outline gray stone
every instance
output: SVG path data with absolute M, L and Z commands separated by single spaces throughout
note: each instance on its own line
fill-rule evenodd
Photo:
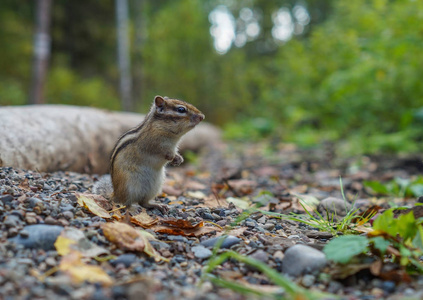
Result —
M 137 256 L 135 254 L 131 254 L 123 254 L 119 256 L 115 259 L 111 260 L 110 262 L 113 266 L 117 266 L 118 264 L 122 264 L 127 268 L 133 263 L 137 260 Z
M 20 235 L 9 240 L 17 244 L 23 245 L 26 248 L 36 249 L 51 250 L 55 250 L 54 244 L 57 238 L 60 234 L 64 228 L 62 226 L 40 224 L 25 226 L 23 230 L 25 231 L 25 236 Z
M 305 274 L 307 275 L 304 275 L 301 281 L 301 282 L 303 286 L 308 288 L 312 286 L 314 284 L 315 280 L 316 279 L 314 275 L 309 274 Z
M 232 246 L 241 242 L 241 239 L 234 236 L 229 235 L 229 236 L 224 237 L 224 240 L 220 248 L 229 248 Z M 223 237 L 216 237 L 206 240 L 202 241 L 201 244 L 202 245 L 205 247 L 211 248 L 215 246 L 215 244 Z
M 289 248 L 285 253 L 285 255 L 282 261 L 282 272 L 290 275 L 295 277 L 301 275 L 301 274 L 312 273 L 321 269 L 326 265 L 327 261 L 324 253 L 318 250 L 306 245 L 297 244 Z
M 327 217 L 337 219 L 337 217 L 344 217 L 351 208 L 351 204 L 341 199 L 333 197 L 329 197 L 327 198 L 322 200 L 319 204 L 317 208 L 318 212 L 323 216 L 327 219 Z
M 208 249 L 201 245 L 197 245 L 199 246 L 192 247 L 191 249 L 193 252 L 196 258 L 202 259 L 206 259 L 210 257 L 212 255 L 212 251 Z

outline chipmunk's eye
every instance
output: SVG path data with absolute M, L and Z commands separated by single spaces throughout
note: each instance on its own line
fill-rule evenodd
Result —
M 187 111 L 185 107 L 181 106 L 177 108 L 177 112 L 181 113 L 185 113 Z

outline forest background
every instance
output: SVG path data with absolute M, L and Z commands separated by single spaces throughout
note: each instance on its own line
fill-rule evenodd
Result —
M 293 142 L 304 147 L 315 147 L 324 142 L 334 143 L 339 154 L 422 152 L 423 97 L 423 1 L 403 0 L 274 0 L 226 0 L 129 0 L 129 32 L 134 111 L 145 112 L 156 94 L 183 99 L 194 104 L 206 113 L 207 120 L 224 128 L 225 136 L 230 139 L 277 142 Z M 52 1 L 51 20 L 51 54 L 45 87 L 44 102 L 99 107 L 116 110 L 121 109 L 119 90 L 119 72 L 117 60 L 115 2 L 110 0 L 61 1 Z M 32 69 L 36 1 L 2 0 L 0 6 L 0 105 L 23 105 L 28 103 Z

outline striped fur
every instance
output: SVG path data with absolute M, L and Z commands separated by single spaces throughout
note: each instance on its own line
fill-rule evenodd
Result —
M 136 127 L 128 131 L 119 138 L 113 150 L 110 160 L 110 170 L 113 187 L 113 198 L 116 202 L 128 205 L 138 203 L 145 207 L 149 207 L 149 200 L 153 199 L 160 191 L 165 177 L 165 165 L 170 162 L 177 164 L 183 161 L 182 157 L 177 153 L 177 145 L 181 137 L 204 119 L 204 115 L 192 105 L 180 100 L 157 96 L 150 110 L 143 122 Z

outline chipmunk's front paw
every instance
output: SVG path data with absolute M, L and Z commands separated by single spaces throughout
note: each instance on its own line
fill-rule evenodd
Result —
M 172 167 L 173 166 L 177 166 L 181 165 L 184 161 L 183 157 L 179 154 L 177 152 L 171 162 Z

